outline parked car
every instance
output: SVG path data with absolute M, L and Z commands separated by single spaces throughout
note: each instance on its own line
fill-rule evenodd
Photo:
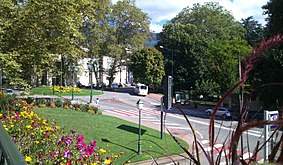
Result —
M 220 116 L 224 119 L 229 118 L 227 117 L 231 117 L 231 112 L 226 108 L 221 107 L 220 109 L 219 107 L 216 113 L 216 116 Z M 209 116 L 213 113 L 213 109 L 207 109 L 206 112 L 207 115 Z
M 115 83 L 114 82 L 111 86 L 112 89 L 117 88 L 119 88 L 119 84 Z
M 137 84 L 136 85 L 134 91 L 137 95 L 146 96 L 148 93 L 148 86 L 144 84 L 139 83 Z
M 7 95 L 13 95 L 14 93 L 12 89 L 6 89 L 5 92 Z

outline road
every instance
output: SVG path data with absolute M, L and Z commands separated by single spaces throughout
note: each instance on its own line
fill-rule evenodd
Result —
M 103 95 L 98 96 L 99 100 L 99 107 L 105 112 L 111 113 L 114 115 L 127 117 L 125 118 L 130 119 L 138 119 L 138 110 L 136 107 L 136 103 L 139 99 L 143 100 L 144 104 L 144 108 L 142 111 L 142 121 L 150 122 L 154 125 L 158 125 L 157 129 L 160 128 L 160 101 L 153 99 L 149 97 L 138 96 L 133 93 L 133 88 L 120 88 L 115 91 L 111 92 L 105 90 Z M 208 129 L 209 125 L 209 116 L 205 115 L 205 110 L 207 107 L 200 106 L 196 109 L 192 106 L 187 105 L 185 106 L 179 106 L 184 112 L 189 119 L 196 132 L 198 141 L 203 145 L 205 151 L 211 151 L 211 147 L 209 147 L 209 133 Z M 237 121 L 229 120 L 223 120 L 216 116 L 215 123 L 215 144 L 213 148 L 212 147 L 215 158 L 219 154 L 219 150 L 223 147 L 225 152 L 229 153 L 229 149 L 226 145 L 230 139 L 227 139 L 227 137 L 235 128 L 237 124 Z M 175 105 L 174 107 L 166 112 L 165 119 L 165 126 L 170 130 L 177 130 L 182 132 L 186 134 L 191 134 L 192 136 L 192 131 L 189 127 L 183 115 L 179 114 L 181 113 Z M 240 145 L 239 143 L 238 152 L 243 152 L 244 159 L 248 159 L 252 154 L 253 150 L 255 147 L 257 141 L 262 142 L 263 138 L 263 128 L 255 128 L 243 133 L 243 145 L 247 147 L 247 140 L 250 148 L 245 147 L 243 151 L 240 149 Z M 261 162 L 263 161 L 262 152 L 260 152 L 256 159 Z M 86 97 L 80 97 L 80 99 L 86 102 L 90 101 L 88 96 Z M 208 164 L 204 157 L 202 164 Z M 222 155 L 222 161 L 226 160 L 225 159 L 225 155 Z M 226 140 L 227 143 L 223 145 Z

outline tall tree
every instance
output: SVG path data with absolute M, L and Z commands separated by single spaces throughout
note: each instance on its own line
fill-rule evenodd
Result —
M 149 29 L 150 19 L 147 14 L 142 12 L 141 9 L 137 8 L 135 4 L 135 0 L 122 0 L 113 5 L 111 16 L 112 18 L 110 22 L 111 29 L 110 31 L 112 35 L 111 38 L 113 44 L 111 44 L 111 51 L 109 54 L 112 58 L 116 58 L 111 66 L 114 68 L 109 69 L 115 71 L 115 68 L 120 68 L 124 65 L 127 65 L 127 62 L 130 57 L 131 53 L 127 53 L 126 49 L 130 49 L 132 53 L 137 50 L 141 49 L 147 40 L 150 33 Z M 113 77 L 110 76 L 109 79 L 113 81 Z M 115 49 L 112 48 L 115 47 Z
M 245 33 L 245 30 L 241 24 L 235 20 L 233 16 L 230 13 L 217 3 L 210 2 L 203 5 L 195 4 L 192 8 L 188 7 L 183 9 L 178 15 L 163 27 L 163 31 L 159 34 L 160 40 L 159 44 L 171 50 L 174 50 L 173 64 L 174 68 L 174 85 L 183 89 L 189 89 L 198 82 L 198 87 L 205 86 L 203 85 L 199 85 L 200 82 L 209 82 L 216 83 L 220 88 L 221 93 L 225 91 L 236 81 L 238 74 L 238 67 L 237 65 L 239 52 L 243 55 L 247 53 L 250 49 L 247 45 L 246 41 L 242 39 Z M 166 51 L 165 58 L 169 58 L 171 57 L 167 54 L 171 52 Z
M 131 63 L 129 66 L 129 70 L 133 72 L 133 74 L 135 81 L 144 83 L 148 85 L 160 85 L 162 81 L 163 76 L 165 75 L 164 68 L 163 59 L 163 55 L 156 49 L 154 48 L 146 47 L 134 53 L 131 58 Z
M 281 91 L 283 90 L 282 80 L 283 74 L 283 44 L 281 44 L 272 48 L 267 52 L 262 55 L 258 65 L 256 69 L 257 73 L 254 74 L 255 78 L 254 77 L 256 91 L 265 104 L 265 108 L 270 109 L 278 110 L 283 104 L 283 95 Z M 267 4 L 263 6 L 264 14 L 267 15 L 266 22 L 267 20 L 266 31 L 266 37 L 270 37 L 277 34 L 283 34 L 283 19 L 282 15 L 283 1 L 281 0 L 269 0 Z
M 267 20 L 267 31 L 269 32 L 269 36 L 272 35 L 270 36 L 277 34 L 283 34 L 283 19 L 282 15 L 283 1 L 281 0 L 269 0 L 267 4 L 262 7 L 264 10 L 264 14 L 267 15 L 266 22 Z
M 253 47 L 254 46 L 264 38 L 264 29 L 260 23 L 257 22 L 259 21 L 253 20 L 255 19 L 251 16 L 249 17 L 241 20 L 242 25 L 243 25 L 246 30 L 246 35 L 245 33 L 244 39 L 248 41 L 249 45 Z

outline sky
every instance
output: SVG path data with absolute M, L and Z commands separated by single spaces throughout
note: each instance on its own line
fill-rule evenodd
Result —
M 262 15 L 263 11 L 261 7 L 266 4 L 270 0 L 136 0 L 136 6 L 139 8 L 151 18 L 150 30 L 157 33 L 162 31 L 162 25 L 173 18 L 186 7 L 193 7 L 193 4 L 198 3 L 203 4 L 208 1 L 213 2 L 219 2 L 219 5 L 223 6 L 227 10 L 231 12 L 231 13 L 237 21 L 241 21 L 241 19 L 244 19 L 250 16 L 253 16 L 255 20 L 256 20 L 263 25 L 265 24 L 265 16 Z M 119 0 L 112 0 L 113 3 L 115 3 Z

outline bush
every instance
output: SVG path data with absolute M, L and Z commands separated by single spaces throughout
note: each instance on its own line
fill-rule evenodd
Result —
M 57 108 L 64 106 L 63 105 L 63 100 L 61 99 L 55 99 L 54 103 Z
M 98 107 L 96 106 L 91 105 L 90 107 L 89 105 L 89 110 L 93 111 L 95 113 L 99 112 L 98 111 Z
M 80 103 L 79 108 L 82 112 L 87 112 L 89 109 L 89 105 L 85 104 L 81 104 Z

